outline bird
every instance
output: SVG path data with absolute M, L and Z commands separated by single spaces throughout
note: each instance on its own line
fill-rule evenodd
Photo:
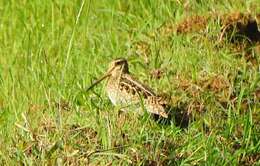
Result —
M 168 114 L 167 111 L 169 107 L 169 104 L 165 98 L 156 94 L 153 89 L 137 80 L 129 71 L 127 59 L 123 58 L 117 58 L 110 62 L 108 69 L 103 76 L 96 81 L 90 86 L 85 90 L 88 91 L 103 80 L 107 78 L 108 79 L 105 90 L 110 100 L 114 106 L 120 106 L 124 112 L 131 108 L 137 110 L 139 113 L 141 110 L 145 110 L 152 114 L 159 115 L 159 117 L 168 118 Z

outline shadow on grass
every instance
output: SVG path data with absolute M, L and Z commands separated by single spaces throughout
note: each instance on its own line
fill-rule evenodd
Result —
M 153 115 L 152 117 L 158 124 L 165 125 L 171 125 L 173 123 L 177 126 L 183 129 L 188 127 L 191 120 L 191 116 L 188 114 L 187 109 L 185 104 L 182 104 L 182 105 L 175 107 L 171 107 L 169 110 L 168 118 L 164 118 L 157 115 Z

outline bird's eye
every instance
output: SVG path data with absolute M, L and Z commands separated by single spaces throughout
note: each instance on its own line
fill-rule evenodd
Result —
M 118 65 L 122 62 L 118 60 L 116 61 L 114 61 L 115 66 L 116 65 Z
M 114 65 L 121 65 L 126 63 L 126 61 L 121 59 L 119 60 L 114 61 Z

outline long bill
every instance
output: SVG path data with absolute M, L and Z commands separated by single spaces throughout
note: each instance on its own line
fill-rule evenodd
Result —
M 103 80 L 109 76 L 110 76 L 110 72 L 105 73 L 101 78 L 100 78 L 90 85 L 86 90 L 86 92 L 90 90 L 99 83 Z

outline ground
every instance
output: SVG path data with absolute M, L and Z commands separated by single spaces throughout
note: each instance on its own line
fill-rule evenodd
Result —
M 123 0 L 79 0 L 75 1 L 51 0 L 42 1 L 38 0 L 6 1 L 1 0 L 0 5 L 0 92 L 0 165 L 14 165 L 18 163 L 28 165 L 130 165 L 260 165 L 260 151 L 260 36 L 260 2 L 256 0 L 247 1 L 239 0 L 207 0 L 203 1 L 175 0 L 162 0 L 158 1 L 146 0 L 127 1 Z M 166 94 L 170 99 L 173 117 L 166 120 L 147 114 L 141 115 L 133 112 L 122 113 L 111 104 L 104 91 L 105 81 L 90 91 L 84 91 L 91 83 L 105 72 L 110 61 L 119 57 L 128 58 L 130 71 L 140 80 L 153 87 L 158 94 Z

